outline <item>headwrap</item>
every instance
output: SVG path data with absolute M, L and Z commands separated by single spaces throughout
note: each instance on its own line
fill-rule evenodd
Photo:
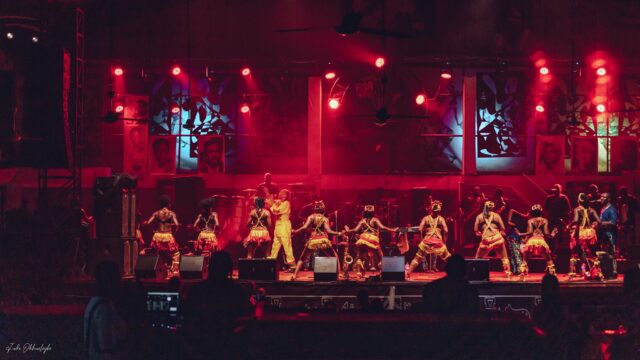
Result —
M 431 209 L 434 212 L 438 212 L 442 210 L 442 202 L 438 200 L 436 200 L 432 202 Z
M 314 212 L 319 213 L 324 213 L 325 211 L 325 205 L 323 201 L 321 200 L 314 202 Z

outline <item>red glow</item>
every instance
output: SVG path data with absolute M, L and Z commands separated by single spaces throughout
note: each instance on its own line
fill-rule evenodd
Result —
M 180 74 L 181 72 L 181 68 L 178 66 L 174 66 L 171 71 L 174 76 L 176 76 Z
M 382 57 L 377 57 L 375 61 L 375 65 L 377 68 L 381 68 L 384 67 L 385 63 L 385 59 Z
M 447 80 L 452 78 L 452 74 L 449 72 L 445 72 L 447 71 L 440 73 L 440 77 L 443 79 L 446 79 Z
M 251 69 L 247 67 L 245 67 L 241 70 L 241 74 L 244 76 L 249 76 L 251 73 Z
M 536 111 L 541 113 L 545 111 L 545 109 L 543 105 L 537 105 L 535 108 Z
M 247 113 L 250 111 L 250 108 L 248 104 L 243 104 L 240 109 L 241 112 L 246 114 Z
M 548 67 L 547 67 L 544 66 L 539 69 L 539 73 L 542 75 L 548 75 L 549 73 L 550 72 Z
M 596 74 L 599 76 L 603 76 L 607 74 L 607 72 L 606 68 L 602 67 L 600 67 L 596 69 Z
M 178 114 L 180 111 L 180 107 L 177 105 L 173 105 L 170 110 L 172 114 Z
M 113 71 L 113 74 L 116 76 L 122 76 L 124 73 L 123 68 L 119 67 L 115 67 Z
M 333 98 L 329 100 L 328 104 L 330 108 L 335 110 L 336 109 L 340 107 L 340 101 L 337 99 Z
M 424 94 L 419 94 L 418 96 L 417 94 L 415 101 L 417 105 L 421 105 L 425 103 L 426 98 Z
M 332 71 L 328 71 L 330 72 L 326 72 L 324 76 L 325 76 L 325 79 L 330 80 L 330 79 L 334 79 L 336 77 L 336 73 Z
M 603 104 L 599 104 L 596 106 L 596 110 L 601 113 L 604 113 L 606 110 L 606 106 Z
M 118 113 L 122 113 L 124 110 L 124 106 L 122 105 L 117 105 L 115 108 L 115 112 Z

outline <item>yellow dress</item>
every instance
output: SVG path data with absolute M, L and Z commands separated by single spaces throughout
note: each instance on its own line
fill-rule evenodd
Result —
M 291 233 L 291 223 L 289 218 L 291 213 L 289 201 L 276 201 L 270 210 L 277 218 L 274 230 L 274 238 L 270 256 L 268 258 L 276 258 L 282 246 L 285 254 L 286 263 L 291 266 L 294 265 L 295 260 L 293 255 Z
M 254 222 L 249 234 L 244 242 L 244 247 L 246 247 L 250 244 L 254 244 L 259 245 L 266 242 L 270 242 L 271 240 L 269 232 L 265 225 L 267 222 L 267 216 L 271 215 L 266 211 L 264 211 L 259 214 L 253 212 L 251 216 L 255 217 Z

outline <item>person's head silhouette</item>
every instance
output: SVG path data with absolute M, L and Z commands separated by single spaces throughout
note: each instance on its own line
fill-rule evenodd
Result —
M 231 278 L 233 266 L 233 262 L 229 253 L 223 251 L 213 252 L 210 259 L 208 280 L 213 281 L 217 281 L 229 279 Z
M 466 270 L 466 266 L 464 258 L 460 255 L 455 254 L 451 256 L 448 260 L 445 266 L 445 271 L 448 277 L 459 279 L 464 278 Z
M 546 274 L 542 279 L 541 292 L 541 297 L 543 302 L 556 302 L 561 299 L 560 294 L 560 289 L 558 280 L 556 276 L 550 274 Z

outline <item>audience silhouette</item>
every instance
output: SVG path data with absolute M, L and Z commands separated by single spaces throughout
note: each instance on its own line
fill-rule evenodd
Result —
M 426 313 L 443 315 L 462 314 L 474 314 L 479 311 L 478 296 L 478 291 L 465 278 L 466 263 L 463 257 L 459 255 L 453 255 L 448 260 L 445 266 L 446 276 L 430 283 L 423 288 L 423 296 L 421 310 Z

